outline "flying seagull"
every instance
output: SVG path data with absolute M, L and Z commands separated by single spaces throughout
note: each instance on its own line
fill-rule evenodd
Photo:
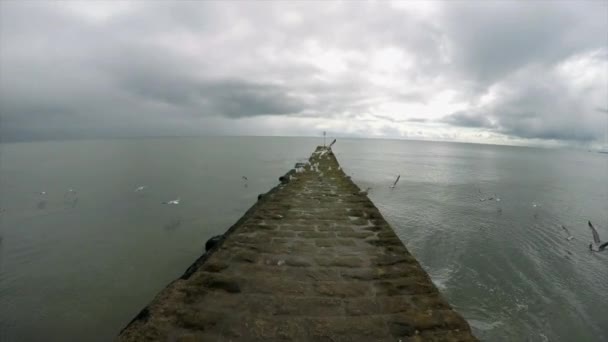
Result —
M 395 187 L 398 182 L 400 178 L 400 176 L 399 174 L 395 181 L 390 188 L 393 189 L 391 188 L 395 188 Z
M 561 228 L 565 231 L 567 235 L 566 239 L 569 241 L 573 239 L 574 238 L 569 231 L 564 225 L 561 225 Z
M 242 179 L 246 181 L 248 181 L 248 178 L 246 176 L 242 176 Z
M 592 231 L 594 243 L 597 245 L 599 245 L 597 250 L 593 250 L 593 243 L 589 243 L 589 248 L 591 251 L 595 251 L 600 252 L 604 250 L 608 247 L 608 242 L 605 242 L 602 244 L 597 231 L 590 221 L 588 221 L 588 225 Z
M 162 202 L 162 204 L 175 205 L 176 205 L 180 204 L 180 200 L 182 199 L 178 198 L 177 199 L 164 202 Z
M 42 191 L 38 192 L 38 194 L 42 196 L 46 195 L 46 191 Z
M 480 197 L 479 200 L 481 202 L 483 202 L 490 199 L 484 197 L 480 189 L 478 187 L 478 192 Z
M 144 190 L 147 186 L 141 186 L 137 187 L 134 191 L 135 192 L 139 192 Z

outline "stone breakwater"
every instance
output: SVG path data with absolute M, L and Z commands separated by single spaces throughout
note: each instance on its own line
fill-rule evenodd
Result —
M 341 169 L 331 150 L 319 146 L 307 164 L 301 165 L 280 178 L 281 184 L 259 197 L 258 201 L 211 249 L 194 262 L 181 277 L 170 284 L 124 328 L 118 337 L 119 341 L 470 341 L 476 341 L 467 323 L 442 297 L 425 272 L 399 239 L 374 205 Z

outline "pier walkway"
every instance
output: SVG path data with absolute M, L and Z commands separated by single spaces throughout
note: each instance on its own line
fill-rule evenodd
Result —
M 331 150 L 319 146 L 310 159 L 310 163 L 281 177 L 281 184 L 262 196 L 254 206 L 230 229 L 219 244 L 196 261 L 182 277 L 169 284 L 119 335 L 118 341 L 422 341 L 476 341 L 467 323 L 442 297 L 425 272 L 399 239 L 374 205 L 341 169 Z

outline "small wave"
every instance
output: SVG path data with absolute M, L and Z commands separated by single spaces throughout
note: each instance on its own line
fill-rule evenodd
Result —
M 482 321 L 473 319 L 469 319 L 468 321 L 471 326 L 477 330 L 488 331 L 492 330 L 504 324 L 503 323 L 503 322 L 499 320 L 491 322 Z
M 432 281 L 437 288 L 442 291 L 447 290 L 447 285 L 449 281 L 450 281 L 455 270 L 449 266 L 448 268 L 444 268 L 436 270 L 430 270 L 429 273 Z

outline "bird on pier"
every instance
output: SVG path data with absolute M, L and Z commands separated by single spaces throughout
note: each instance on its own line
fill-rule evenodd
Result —
M 390 187 L 391 189 L 395 188 L 400 178 L 400 175 L 398 175 L 398 176 L 394 182 Z
M 369 192 L 372 188 L 371 187 L 367 187 L 365 190 L 361 190 L 359 193 L 363 195 L 368 195 Z
M 589 246 L 590 251 L 599 252 L 606 250 L 608 246 L 608 242 L 601 243 L 601 241 L 599 235 L 597 231 L 590 221 L 588 221 L 588 225 L 592 231 L 593 238 L 594 242 L 598 246 L 597 250 L 593 249 L 593 243 L 590 243 Z

